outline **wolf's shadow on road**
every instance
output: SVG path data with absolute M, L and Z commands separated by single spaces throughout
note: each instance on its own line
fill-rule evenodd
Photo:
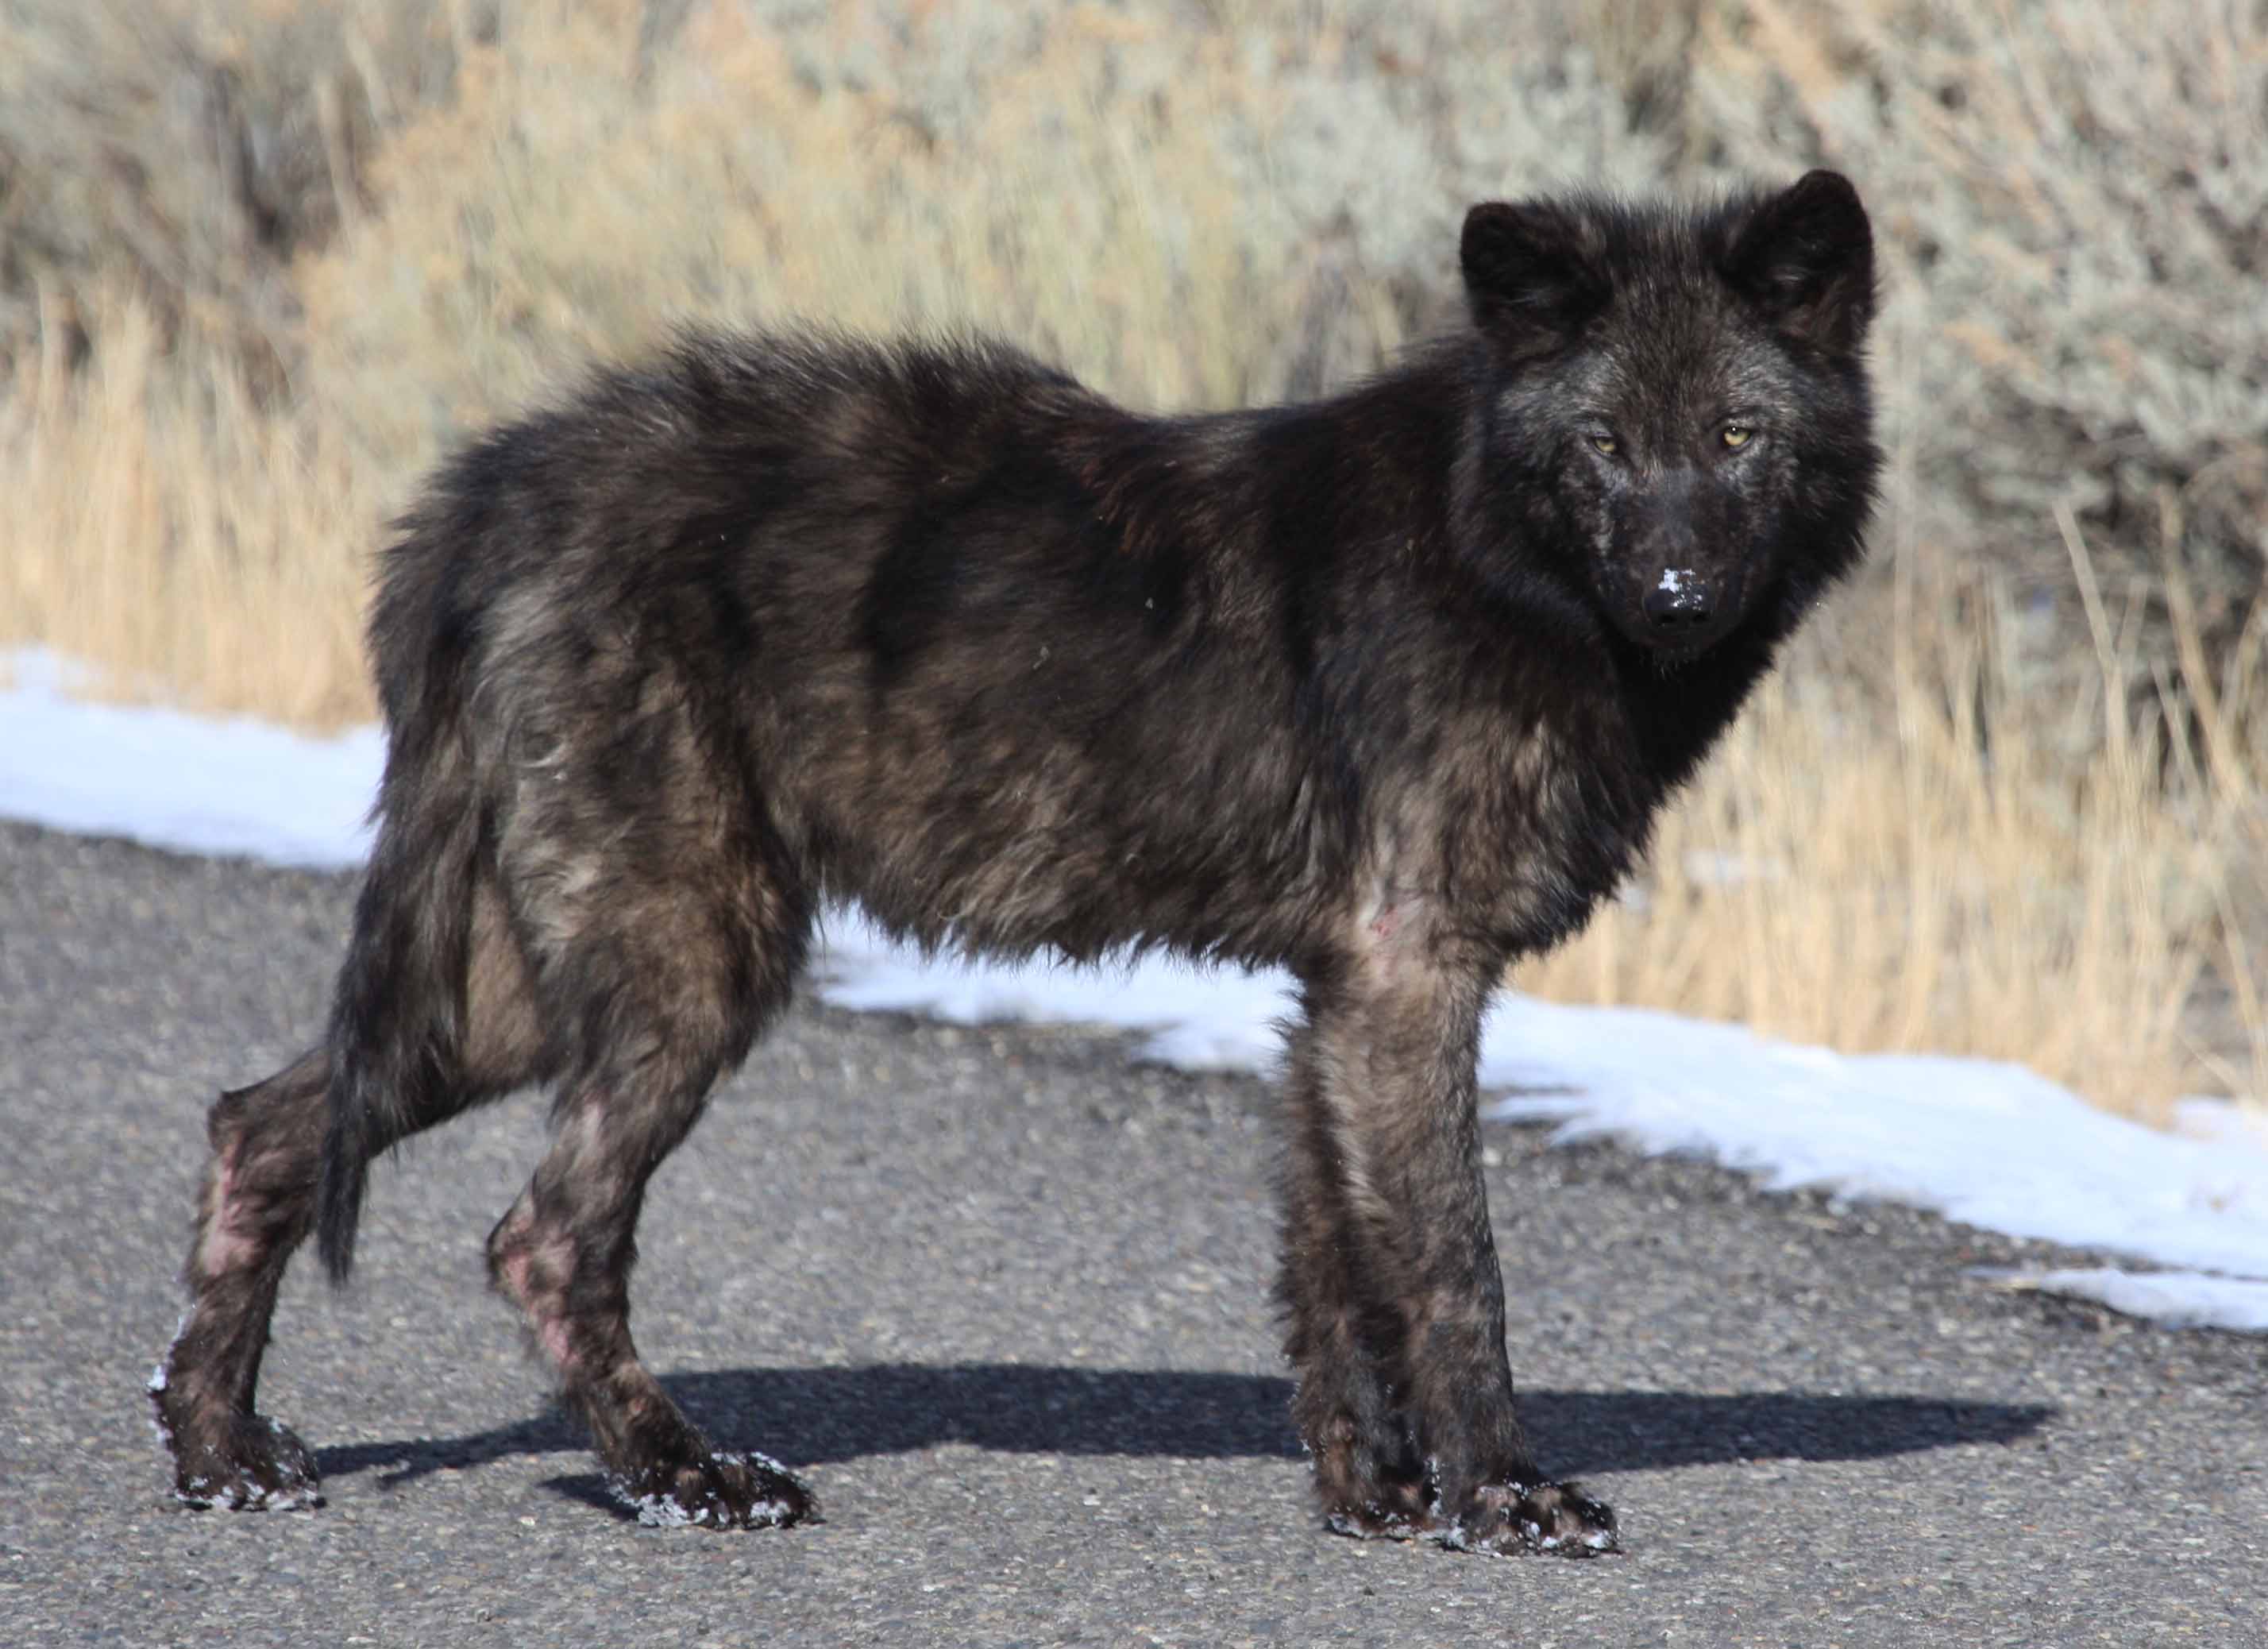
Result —
M 1285 1379 L 1231 1373 L 994 1364 L 881 1364 L 676 1374 L 662 1384 L 724 1449 L 767 1448 L 798 1467 L 959 1443 L 997 1452 L 1192 1458 L 1299 1458 L 1288 1411 L 1293 1386 Z M 2036 1431 L 2054 1409 L 1911 1395 L 1834 1395 L 1787 1392 L 1735 1393 L 1528 1390 L 1521 1394 L 1521 1416 L 1546 1467 L 1574 1476 L 1765 1460 L 1857 1460 L 1969 1444 L 2011 1442 Z M 585 1439 L 571 1422 L 556 1411 L 475 1434 L 323 1447 L 315 1457 L 325 1478 L 376 1470 L 388 1488 L 442 1469 L 465 1469 L 508 1457 L 584 1450 Z M 595 1474 L 552 1480 L 560 1492 L 617 1509 Z

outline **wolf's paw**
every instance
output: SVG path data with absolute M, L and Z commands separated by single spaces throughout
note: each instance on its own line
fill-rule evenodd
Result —
M 1583 1558 L 1618 1550 L 1616 1523 L 1612 1509 L 1587 1495 L 1574 1483 L 1545 1483 L 1529 1487 L 1516 1483 L 1491 1484 L 1476 1490 L 1454 1521 L 1440 1520 L 1426 1532 L 1449 1549 L 1502 1554 L 1530 1551 Z
M 818 1504 L 808 1488 L 777 1462 L 760 1453 L 736 1454 L 705 1452 L 688 1460 L 656 1463 L 631 1475 L 608 1475 L 609 1490 L 647 1526 L 660 1527 L 696 1527 L 718 1529 L 783 1527 L 818 1518 Z
M 1357 1506 L 1342 1506 L 1330 1509 L 1325 1514 L 1326 1527 L 1334 1533 L 1359 1539 L 1410 1540 L 1425 1533 L 1425 1520 L 1402 1509 L 1373 1502 Z
M 324 1504 L 312 1454 L 298 1437 L 281 1423 L 260 1415 L 229 1414 L 215 1423 L 176 1423 L 160 1398 L 157 1403 L 159 1428 L 175 1460 L 174 1497 L 185 1504 L 200 1509 L 220 1506 L 233 1510 L 287 1510 L 313 1508 Z
M 1425 1507 L 1424 1483 L 1413 1479 L 1407 1482 L 1390 1480 L 1373 1483 L 1359 1497 L 1334 1499 L 1326 1508 L 1325 1523 L 1331 1532 L 1359 1539 L 1412 1540 L 1426 1534 L 1432 1526 Z

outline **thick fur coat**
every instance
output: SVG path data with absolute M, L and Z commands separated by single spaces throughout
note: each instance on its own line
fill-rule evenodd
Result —
M 1514 1419 L 1503 1298 L 1478 1160 L 1473 1069 L 1482 1007 L 1508 962 L 1568 935 L 1637 862 L 1664 798 L 1690 774 L 1808 607 L 1858 559 L 1878 467 L 1862 349 L 1874 290 L 1868 221 L 1848 182 L 1817 172 L 1793 187 L 1688 209 L 1580 197 L 1474 207 L 1460 248 L 1470 322 L 1378 378 L 1317 403 L 1171 418 L 1135 416 L 1005 346 L 706 335 L 474 443 L 431 483 L 385 558 L 370 636 L 391 743 L 372 861 L 327 1037 L 292 1068 L 217 1105 L 186 1322 L 157 1395 L 185 1498 L 252 1505 L 313 1497 L 306 1451 L 252 1408 L 276 1279 L 310 1229 L 343 1276 L 368 1161 L 409 1134 L 529 1083 L 556 1092 L 556 1144 L 490 1243 L 497 1284 L 522 1309 L 623 1497 L 654 1519 L 725 1525 L 795 1521 L 809 1494 L 773 1461 L 713 1451 L 638 1361 L 626 1320 L 634 1231 L 646 1179 L 789 997 L 821 906 L 845 899 L 930 948 L 1092 960 L 1145 949 L 1291 969 L 1302 987 L 1285 1079 L 1282 1299 L 1300 1383 L 1294 1415 L 1333 1526 L 1491 1549 L 1601 1550 L 1615 1540 L 1610 1512 L 1536 1469 Z

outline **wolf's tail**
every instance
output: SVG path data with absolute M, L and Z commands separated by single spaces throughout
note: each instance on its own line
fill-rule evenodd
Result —
M 334 1282 L 344 1282 L 350 1271 L 367 1166 L 372 1158 L 409 1134 L 455 1109 L 451 1098 L 462 1083 L 466 984 L 479 826 L 468 761 L 454 736 L 423 748 L 397 730 L 381 795 L 379 828 L 340 975 L 329 1024 L 328 1117 L 318 1191 L 316 1219 L 319 1253 Z
M 463 1103 L 468 979 L 474 892 L 483 828 L 468 702 L 472 664 L 467 625 L 452 619 L 453 588 L 446 571 L 453 532 L 444 499 L 413 518 L 386 559 L 371 623 L 371 645 L 389 728 L 388 755 L 376 811 L 379 827 L 328 1024 L 328 1123 L 317 1192 L 316 1230 L 319 1255 L 335 1283 L 349 1276 L 368 1162 L 410 1133 L 449 1115 Z

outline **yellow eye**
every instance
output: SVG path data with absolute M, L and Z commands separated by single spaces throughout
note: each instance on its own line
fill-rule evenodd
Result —
M 1723 443 L 1727 448 L 1739 448 L 1749 442 L 1754 432 L 1751 426 L 1737 423 L 1725 425 L 1720 434 Z
M 1589 439 L 1595 450 L 1604 455 L 1616 455 L 1619 450 L 1619 442 L 1614 436 L 1608 434 L 1593 434 Z

